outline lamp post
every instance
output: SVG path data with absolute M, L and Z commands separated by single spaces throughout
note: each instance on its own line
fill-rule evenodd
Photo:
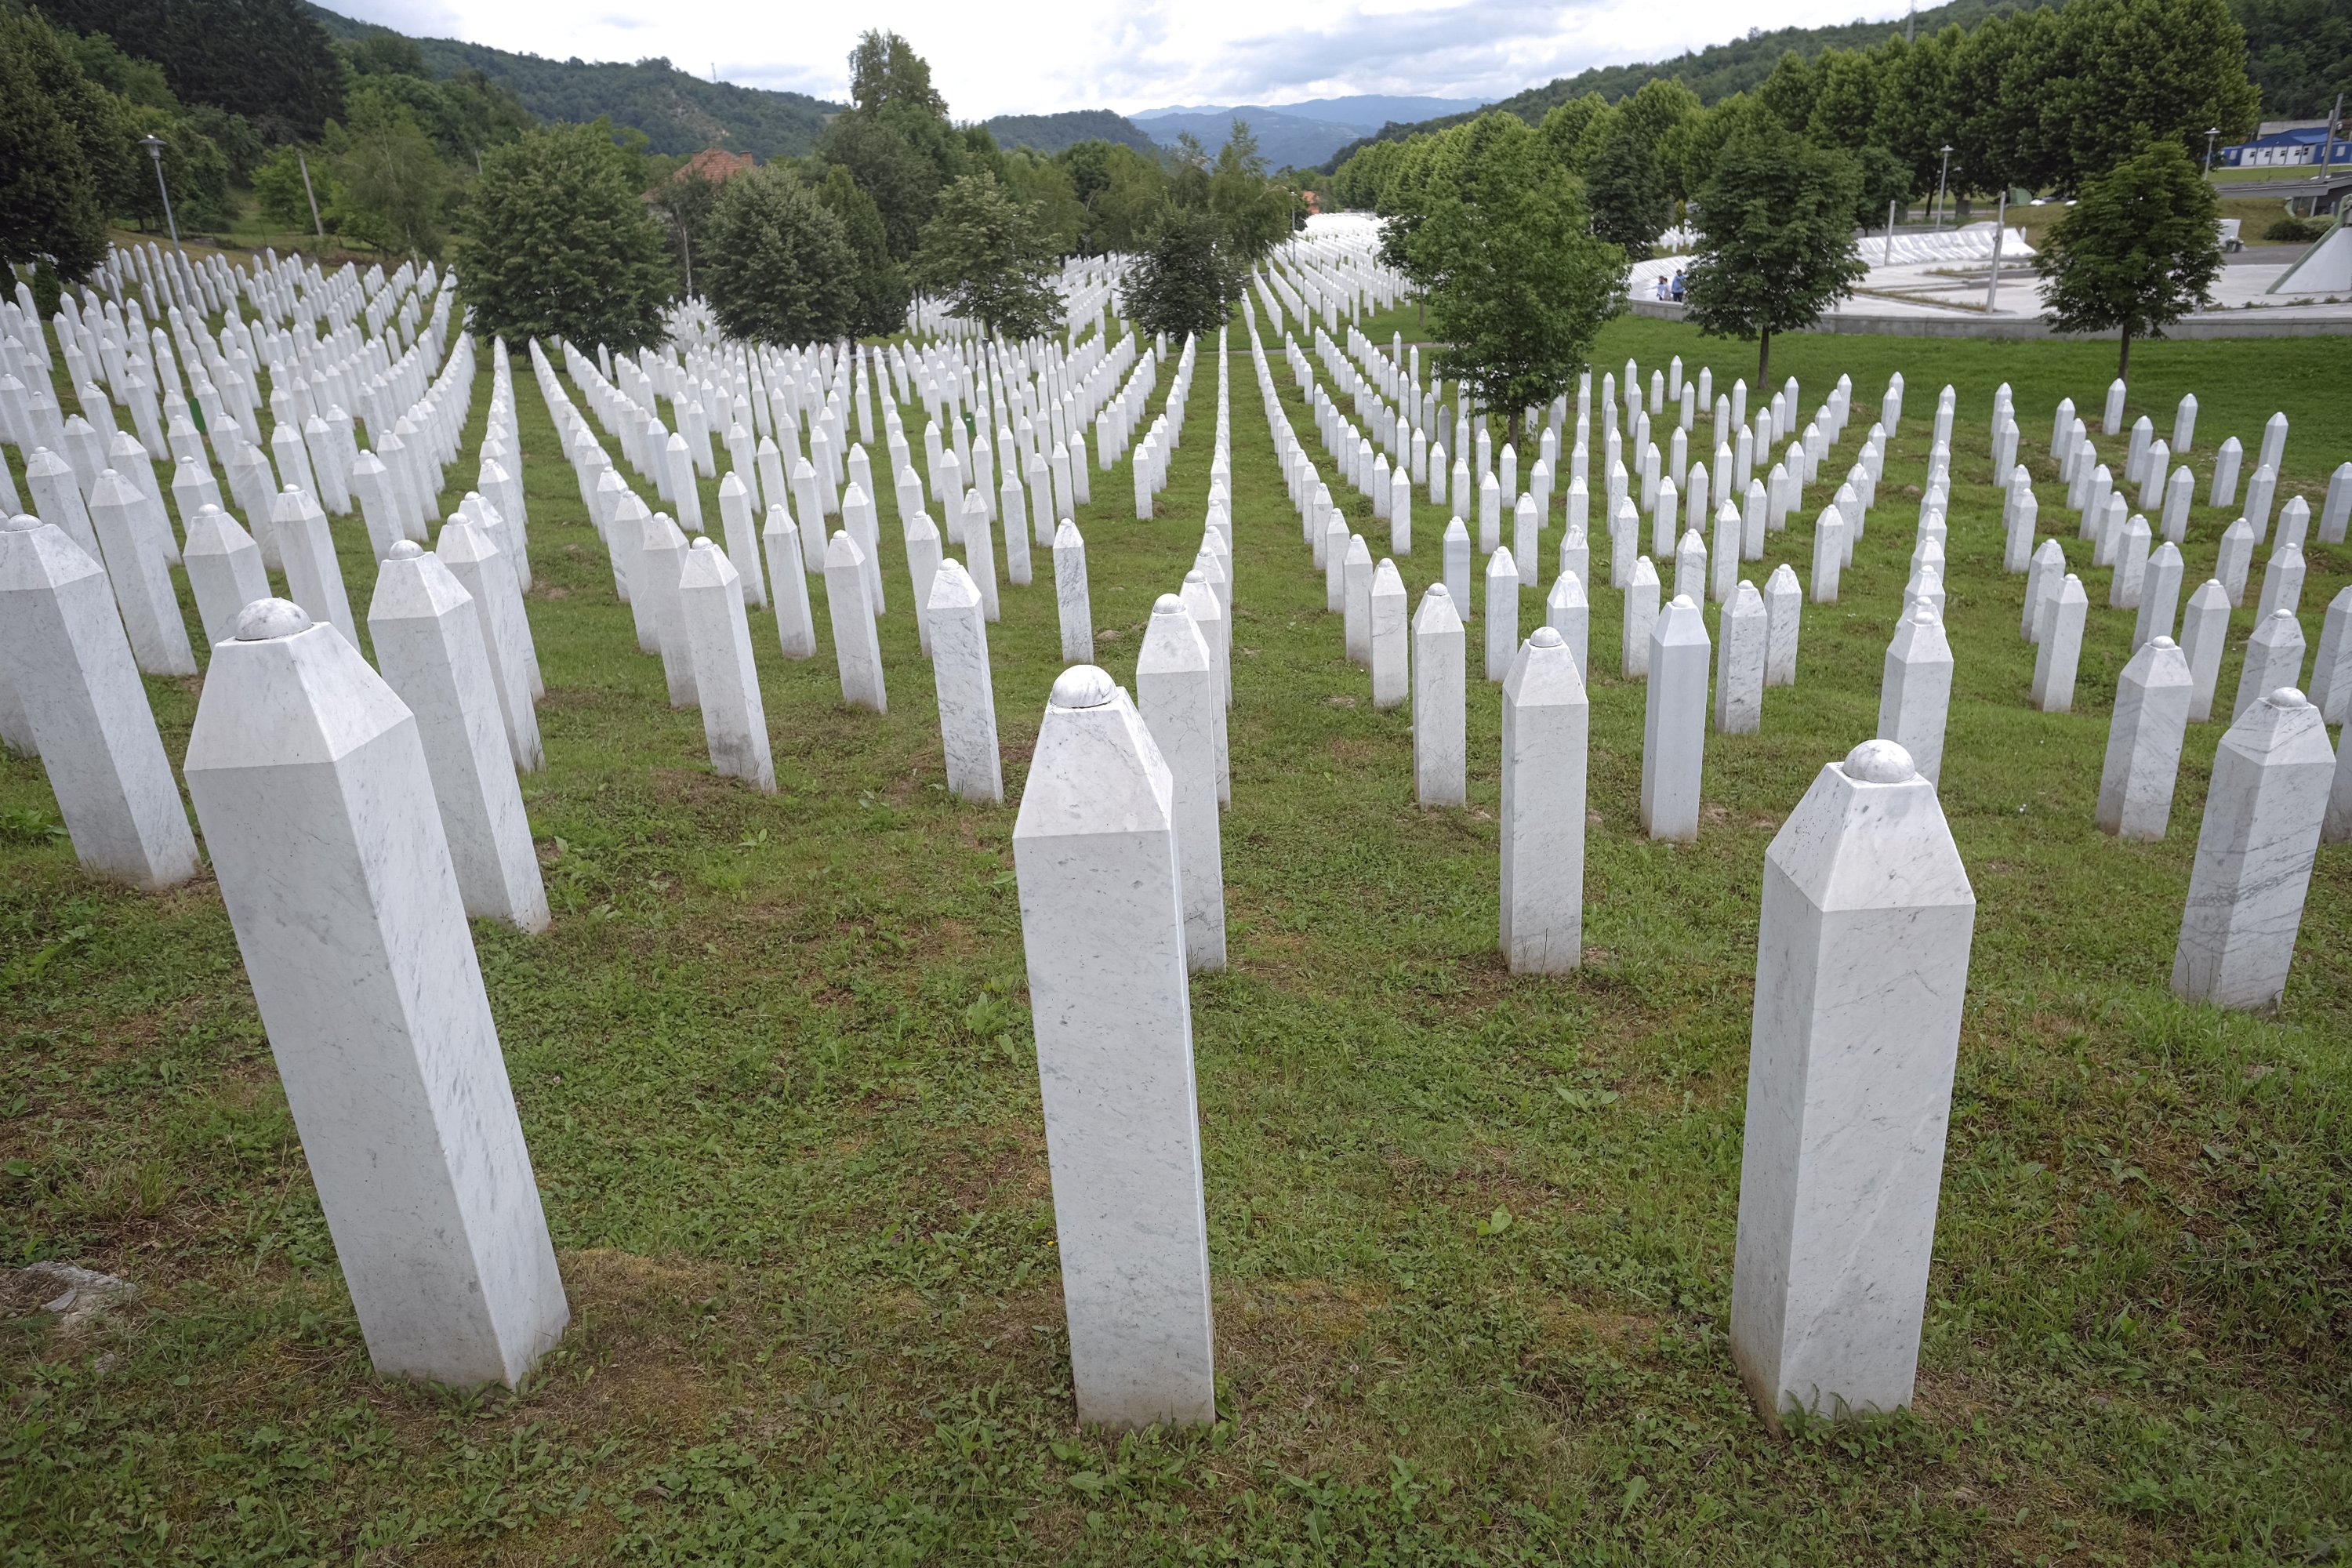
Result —
M 2219 134 L 2218 127 L 2209 129 L 2206 134 L 2208 143 L 2204 162 L 2204 172 L 2210 177 L 2215 142 Z
M 1939 174 L 1936 225 L 1939 229 L 1943 221 L 1946 190 L 1948 177 L 1949 155 L 1955 150 L 1950 143 L 1941 145 L 1942 165 Z
M 158 137 L 151 133 L 142 139 L 141 144 L 148 151 L 154 165 L 167 218 L 167 224 L 175 249 L 181 248 L 176 228 L 176 223 L 169 199 L 168 188 L 162 167 L 161 155 L 165 143 Z

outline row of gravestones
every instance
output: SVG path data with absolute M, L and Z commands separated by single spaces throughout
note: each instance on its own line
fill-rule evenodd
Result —
M 1038 1006 L 1041 1070 L 1045 1072 L 1049 1142 L 1054 1146 L 1057 1216 L 1063 1226 L 1066 1290 L 1071 1311 L 1074 1362 L 1078 1367 L 1082 1417 L 1125 1425 L 1157 1419 L 1194 1419 L 1206 1408 L 1209 1327 L 1206 1320 L 1205 1230 L 1197 1219 L 1201 1201 L 1197 1131 L 1192 1115 L 1189 1024 L 1184 1011 L 1182 973 L 1195 963 L 1192 952 L 1196 921 L 1187 893 L 1177 794 L 1165 754 L 1124 694 L 1090 668 L 1074 669 L 1058 683 L 1041 738 L 1016 838 L 1034 1002 Z M 1818 1204 L 1842 1201 L 1824 1171 L 1807 1181 L 1808 1154 L 1821 1164 L 1819 1151 L 1801 1138 L 1779 1143 L 1751 1135 L 1744 1179 L 1740 1259 L 1757 1266 L 1734 1284 L 1736 1347 L 1744 1371 L 1769 1411 L 1791 1400 L 1823 1394 L 1854 1408 L 1884 1407 L 1906 1398 L 1917 1327 L 1917 1300 L 1923 1291 L 1936 1180 L 1924 1184 L 1925 1230 L 1889 1233 L 1880 1260 L 1897 1285 L 1888 1299 L 1911 1307 L 1890 1314 L 1894 1331 L 1869 1347 L 1900 1379 L 1875 1383 L 1855 1371 L 1846 1355 L 1824 1363 L 1809 1321 L 1799 1321 L 1853 1282 L 1833 1268 L 1795 1256 L 1795 1242 L 1773 1234 L 1785 1208 L 1808 1197 Z M 1953 1042 L 1957 1039 L 1958 997 L 1965 976 L 1967 921 L 1972 921 L 1972 902 L 1935 805 L 1933 785 L 1919 775 L 1907 755 L 1890 744 L 1863 747 L 1843 765 L 1826 770 L 1797 817 L 1813 807 L 1832 827 L 1911 817 L 1927 837 L 1907 850 L 1907 864 L 1925 858 L 1949 864 L 1958 892 L 1922 918 L 1951 918 L 1956 910 L 1959 925 L 1958 966 L 1941 973 L 1915 973 L 1917 954 L 1911 954 L 1913 983 L 1933 1016 L 1948 1011 Z M 1776 1050 L 1809 1067 L 1813 1051 L 1850 1049 L 1841 1039 L 1823 1037 L 1853 1026 L 1851 1013 L 1824 1013 L 1819 1004 L 1824 984 L 1833 989 L 1842 974 L 1850 985 L 1883 984 L 1872 966 L 1854 964 L 1854 943 L 1827 956 L 1826 943 L 1776 949 L 1775 895 L 1782 893 L 1777 879 L 1768 887 L 1767 924 L 1759 958 L 1757 1050 L 1759 1071 L 1751 1082 L 1751 1121 L 1761 1094 L 1772 1088 L 1766 1072 Z M 1564 640 L 1554 633 L 1530 639 L 1506 684 L 1513 711 L 1507 717 L 1506 793 L 1515 806 L 1528 797 L 1514 785 L 1538 776 L 1581 773 L 1567 759 L 1581 755 L 1581 684 Z M 225 667 L 245 676 L 255 708 L 293 710 L 282 691 L 271 691 L 268 682 L 289 672 L 306 693 L 318 697 L 331 686 L 338 672 L 347 684 L 364 687 L 366 671 L 354 656 L 341 659 L 338 638 L 320 639 L 318 627 L 297 607 L 273 601 L 250 607 L 241 617 L 236 645 L 282 645 L 268 660 L 247 658 Z M 515 1359 L 560 1330 L 563 1316 L 560 1281 L 555 1280 L 534 1199 L 529 1223 L 509 1237 L 515 1242 L 513 1277 L 496 1281 L 498 1302 L 468 1333 L 451 1342 L 474 1344 L 478 1356 L 494 1356 L 514 1376 Z M 1784 921 L 1817 936 L 1840 890 L 1808 881 L 1799 851 L 1820 845 L 1791 838 L 1790 829 L 1775 844 L 1775 867 L 1802 902 L 1784 911 Z M 1133 1060 L 1108 1062 L 1100 1050 L 1102 1019 L 1089 1019 L 1080 1005 L 1056 1005 L 1075 990 L 1097 991 L 1107 969 L 1117 978 L 1131 975 L 1137 983 L 1113 988 L 1118 1008 L 1140 1027 L 1110 1026 L 1139 1053 Z M 255 930 L 274 929 L 283 918 L 288 893 L 268 854 L 250 833 L 237 853 L 260 861 L 261 871 L 246 889 L 267 895 L 251 912 Z M 1530 837 L 1506 825 L 1506 877 L 1534 886 L 1556 879 L 1545 874 L 1551 867 Z M 190 778 L 209 840 L 219 836 L 205 813 L 208 790 L 199 772 L 236 772 L 202 744 L 191 746 Z M 1214 563 L 1217 542 L 1231 549 L 1219 512 L 1220 459 L 1226 459 L 1223 482 L 1229 486 L 1229 459 L 1223 441 L 1213 461 L 1211 542 L 1204 542 L 1203 562 Z M 315 967 L 299 973 L 255 973 L 258 997 L 268 987 L 279 999 L 319 983 Z M 1814 1013 L 1767 1026 L 1766 1005 L 1791 987 L 1814 999 Z M 398 1322 L 373 1321 L 367 1305 L 361 1308 L 373 1350 L 380 1338 L 394 1349 L 378 1359 L 401 1371 Z M 1072 832 L 1069 817 L 1095 818 L 1106 806 L 1128 814 L 1108 840 L 1101 835 Z M 1939 1155 L 1942 1108 L 1948 1104 L 1949 1047 L 1943 1047 L 1940 1096 L 1931 1096 L 1935 1139 Z M 425 1195 L 446 1205 L 442 1212 L 460 1215 L 482 1194 L 451 1190 Z M 1190 1195 L 1195 1220 L 1174 1233 L 1163 1223 L 1170 1202 Z M 339 845 L 365 839 L 355 806 L 337 824 L 343 830 L 330 836 Z M 1116 1092 L 1125 1097 L 1116 1140 L 1106 1136 L 1105 1094 Z M 828 549 L 853 553 L 845 590 L 864 583 L 853 542 L 845 531 Z M 513 1131 L 510 1152 L 492 1154 L 483 1169 L 493 1171 L 521 1160 L 519 1131 Z M 748 637 L 742 630 L 740 597 L 730 606 L 741 662 L 748 665 Z M 1198 659 L 1186 664 L 1209 665 L 1213 681 L 1213 640 L 1196 626 Z M 1108 896 L 1124 900 L 1119 910 L 1074 911 L 1073 907 Z M 246 874 L 222 871 L 225 893 L 235 915 L 242 900 L 229 890 L 232 880 L 247 883 Z M 320 1173 L 331 1219 L 344 1201 L 326 1193 L 341 1179 Z M 1142 853 L 1150 862 L 1150 877 L 1131 876 L 1129 859 Z M 1558 798 L 1526 813 L 1531 818 L 1558 817 Z M 1911 786 L 1896 796 L 1879 798 L 1862 785 Z M 1696 686 L 1702 712 L 1705 700 L 1704 652 L 1696 664 Z M 717 563 L 724 584 L 724 559 L 706 543 L 695 552 Z M 1142 791 L 1102 787 L 1118 777 L 1141 782 Z M 1457 693 L 1461 663 L 1459 622 L 1455 620 L 1454 668 Z M 1193 750 L 1215 765 L 1213 721 L 1210 744 Z M 349 1264 L 356 1297 L 367 1270 Z M 1750 1281 L 1767 1278 L 1780 1282 L 1759 1295 Z M 1751 1195 L 1760 1213 L 1753 1237 L 1748 1224 Z M 1258 356 L 1262 390 L 1272 393 L 1262 353 Z M 870 629 L 872 618 L 865 614 L 842 618 Z M 503 1148 L 504 1129 L 489 1129 L 491 1144 Z M 1165 959 L 1178 957 L 1171 993 Z M 1118 861 L 1108 867 L 1089 855 L 1108 852 Z M 1686 600 L 1675 605 L 1696 622 L 1697 612 Z M 1182 1045 L 1181 1076 L 1174 1070 L 1174 1046 Z M 1079 944 L 1070 939 L 1082 927 L 1093 939 Z M 1296 449 L 1277 426 L 1277 447 Z M 1522 731 L 1528 748 L 1523 755 L 1513 745 Z M 207 739 L 204 710 L 199 713 L 199 742 Z M 221 753 L 235 753 L 240 742 L 222 742 Z M 451 1027 L 463 1036 L 473 1025 L 461 1019 Z M 1653 680 L 1653 687 L 1675 684 L 1672 674 Z M 304 755 L 298 735 L 287 755 Z M 942 728 L 949 722 L 948 699 L 942 695 Z M 2291 712 L 2293 705 L 2273 701 L 2265 705 Z M 264 997 L 265 1021 L 277 1009 Z M 1052 965 L 1041 965 L 1041 951 L 1051 953 Z M 1697 626 L 1699 648 L 1705 649 L 1703 623 Z M 1925 810 L 1904 804 L 1925 797 Z M 1531 940 L 1556 943 L 1555 932 Z M 1507 902 L 1506 931 L 1516 907 Z M 253 792 L 236 795 L 249 808 Z M 1916 1286 L 1905 1286 L 1915 1264 Z M 1840 1150 L 1841 1161 L 1851 1161 L 1853 1150 Z M 1580 867 L 1580 832 L 1573 847 Z M 401 954 L 379 955 L 389 965 Z M 1122 1208 L 1120 1199 L 1132 1199 L 1134 1208 Z M 228 796 L 214 796 L 226 811 Z M 1041 981 L 1041 966 L 1055 970 Z M 223 711 L 236 711 L 226 696 Z

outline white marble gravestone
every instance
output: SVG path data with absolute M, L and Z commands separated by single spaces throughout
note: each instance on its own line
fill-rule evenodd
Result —
M 231 638 L 245 605 L 270 595 L 258 545 L 233 517 L 216 506 L 200 509 L 189 524 L 184 552 L 184 563 L 207 641 L 215 644 Z
M 1412 732 L 1417 800 L 1423 805 L 1460 805 L 1466 803 L 1466 635 L 1444 584 L 1433 584 L 1426 591 L 1413 618 L 1411 666 Z
M 528 932 L 545 929 L 551 919 L 478 616 L 466 589 L 442 561 L 410 540 L 400 540 L 381 566 L 368 614 L 372 642 L 383 679 L 415 716 L 464 910 L 469 917 L 502 920 Z
M 1092 662 L 1093 656 L 1093 634 L 1088 581 L 1084 541 L 1074 521 L 1066 518 L 1058 522 L 1051 542 L 1063 660 L 1066 664 Z
M 942 562 L 932 582 L 926 608 L 949 793 L 963 799 L 1002 805 L 1003 790 L 985 621 L 977 588 L 961 564 L 950 558 Z
M 1076 665 L 1057 679 L 1039 731 L 1013 839 L 1077 1413 L 1081 1424 L 1118 1428 L 1214 1422 L 1213 1341 L 1198 1114 L 1193 1072 L 1183 915 L 1171 774 L 1139 713 L 1105 671 Z
M 2032 700 L 2045 713 L 2069 713 L 2087 612 L 2088 598 L 2078 577 L 2068 573 L 2047 599 L 2032 681 Z
M 2336 766 L 2321 716 L 2300 691 L 2288 685 L 2266 694 L 2241 713 L 2219 743 L 2208 793 L 2173 969 L 2172 990 L 2184 1000 L 2239 1010 L 2269 1009 L 2280 1003 L 2289 973 Z
M 357 631 L 326 516 L 308 491 L 290 486 L 275 498 L 270 516 L 271 531 L 278 541 L 289 596 L 315 621 L 331 624 L 356 647 Z
M 456 1385 L 520 1382 L 563 1331 L 569 1313 L 414 716 L 340 635 L 281 599 L 248 607 L 236 637 L 216 648 L 188 749 L 185 772 L 210 856 L 370 1355 L 378 1372 Z
M 21 513 L 0 521 L 0 678 L 14 694 L 81 867 L 93 875 L 152 890 L 185 881 L 196 869 L 196 846 L 103 567 L 56 526 Z
M 1646 679 L 1649 668 L 1650 635 L 1659 612 L 1660 584 L 1654 563 L 1644 555 L 1633 561 L 1623 596 L 1621 627 L 1622 641 L 1621 669 L 1624 679 Z
M 143 519 L 147 502 L 130 479 L 109 468 L 91 488 L 88 513 L 103 553 L 106 575 L 139 670 L 151 675 L 194 675 L 198 669 L 164 557 L 152 546 Z
M 2187 658 L 2168 637 L 2157 637 L 2137 650 L 2121 671 L 2095 816 L 2096 826 L 2126 839 L 2158 841 L 2166 836 L 2188 721 L 2193 683 Z
M 2191 671 L 2192 687 L 2189 715 L 2191 723 L 2210 721 L 2222 658 L 2227 646 L 2231 606 L 2226 589 L 2218 580 L 2209 580 L 2195 591 L 2182 617 L 2181 645 Z
M 1830 1417 L 1900 1409 L 1912 1402 L 1975 913 L 1975 900 L 1934 789 L 1895 743 L 1874 739 L 1822 770 L 1769 848 L 1761 905 L 1730 1323 L 1731 1354 L 1758 1408 L 1773 1426 L 1793 1409 Z
M 479 527 L 457 515 L 444 526 L 434 552 L 469 595 L 478 621 L 514 766 L 528 773 L 544 765 L 543 745 L 504 596 L 498 592 L 490 563 L 498 550 Z
M 825 574 L 828 611 L 844 702 L 887 713 L 887 695 L 877 632 L 866 593 L 866 562 L 853 537 L 845 530 L 836 530 L 826 548 Z M 986 521 L 984 513 L 969 508 L 965 514 L 966 539 L 970 546 L 975 528 L 981 529 L 984 546 Z
M 2158 637 L 2170 637 L 2177 616 L 2184 564 L 2178 544 L 2168 541 L 2159 544 L 2148 557 L 2139 594 L 2131 646 L 2135 651 Z
M 1938 784 L 1955 661 L 1940 617 L 1925 603 L 1913 608 L 1899 624 L 1884 657 L 1877 738 L 1900 744 L 1912 759 L 1918 774 L 1932 784 Z
M 1499 941 L 1511 973 L 1567 973 L 1580 964 L 1589 700 L 1573 653 L 1556 629 L 1539 626 L 1517 653 L 1504 683 L 1502 704 Z
M 1559 633 L 1574 659 L 1580 679 L 1587 679 L 1590 628 L 1590 605 L 1580 573 L 1564 569 L 1556 578 L 1546 602 L 1546 624 Z
M 1754 733 L 1760 731 L 1770 618 L 1763 598 L 1751 583 L 1742 580 L 1737 584 L 1719 617 L 1713 720 L 1717 733 Z
M 2232 710 L 2232 721 L 2282 686 L 2300 689 L 2305 643 L 2298 622 L 2292 612 L 2282 609 L 2259 619 L 2249 639 Z
M 1225 968 L 1225 929 L 1215 749 L 1217 695 L 1213 665 L 1207 644 L 1180 595 L 1162 595 L 1155 604 L 1139 654 L 1136 676 L 1138 704 L 1171 776 L 1171 815 L 1178 849 L 1188 968 L 1197 972 Z
M 717 546 L 707 535 L 698 535 L 684 557 L 678 588 L 680 614 L 695 670 L 697 702 L 702 715 L 707 746 L 714 773 L 741 779 L 763 793 L 776 793 L 772 753 L 744 605 L 742 584 L 728 552 Z
M 1484 674 L 1487 681 L 1499 682 L 1506 679 L 1517 653 L 1520 603 L 1520 576 L 1515 558 L 1507 546 L 1498 547 L 1488 558 L 1486 573 Z
M 1803 598 L 1793 566 L 1784 562 L 1775 567 L 1763 591 L 1768 624 L 1764 681 L 1766 686 L 1793 687 L 1796 680 Z
M 1409 598 L 1401 575 L 1391 559 L 1384 558 L 1376 567 L 1369 596 L 1370 632 L 1370 668 L 1373 705 L 1376 710 L 1390 710 L 1403 705 L 1409 697 Z
M 1701 808 L 1701 781 L 1707 720 L 1710 643 L 1700 610 L 1688 597 L 1677 595 L 1659 614 L 1650 634 L 1640 805 L 1642 825 L 1651 837 L 1683 842 L 1696 842 Z
M 817 650 L 799 531 L 784 504 L 779 502 L 770 506 L 761 539 L 774 595 L 781 653 L 789 659 L 813 658 Z M 932 529 L 932 552 L 936 560 L 937 534 Z M 930 527 L 926 517 L 922 525 Z

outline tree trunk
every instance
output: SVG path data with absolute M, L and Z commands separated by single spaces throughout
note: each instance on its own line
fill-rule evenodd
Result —
M 1758 385 L 1759 394 L 1769 401 L 1769 363 L 1770 332 L 1768 328 L 1759 332 L 1759 354 Z
M 2122 330 L 2117 375 L 2118 380 L 2127 380 L 2128 355 L 2131 339 L 2130 328 L 2126 327 Z

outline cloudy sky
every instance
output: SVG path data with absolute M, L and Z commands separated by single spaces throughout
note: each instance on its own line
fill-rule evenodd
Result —
M 1062 0 L 889 0 L 853 6 L 763 5 L 724 0 L 327 0 L 331 8 L 419 36 L 446 37 L 552 57 L 627 60 L 665 56 L 680 68 L 750 86 L 790 89 L 837 100 L 845 91 L 845 57 L 860 29 L 877 26 L 903 33 L 928 59 L 956 118 L 1106 107 L 1127 112 L 1175 104 L 1276 103 L 1358 92 L 1494 98 L 1595 65 L 1663 58 L 1763 26 L 1811 26 L 1903 14 L 1904 0 L 1768 0 L 1761 5 L 1717 0 L 1638 5 L 1583 0 L 1154 0 L 1082 5 Z

